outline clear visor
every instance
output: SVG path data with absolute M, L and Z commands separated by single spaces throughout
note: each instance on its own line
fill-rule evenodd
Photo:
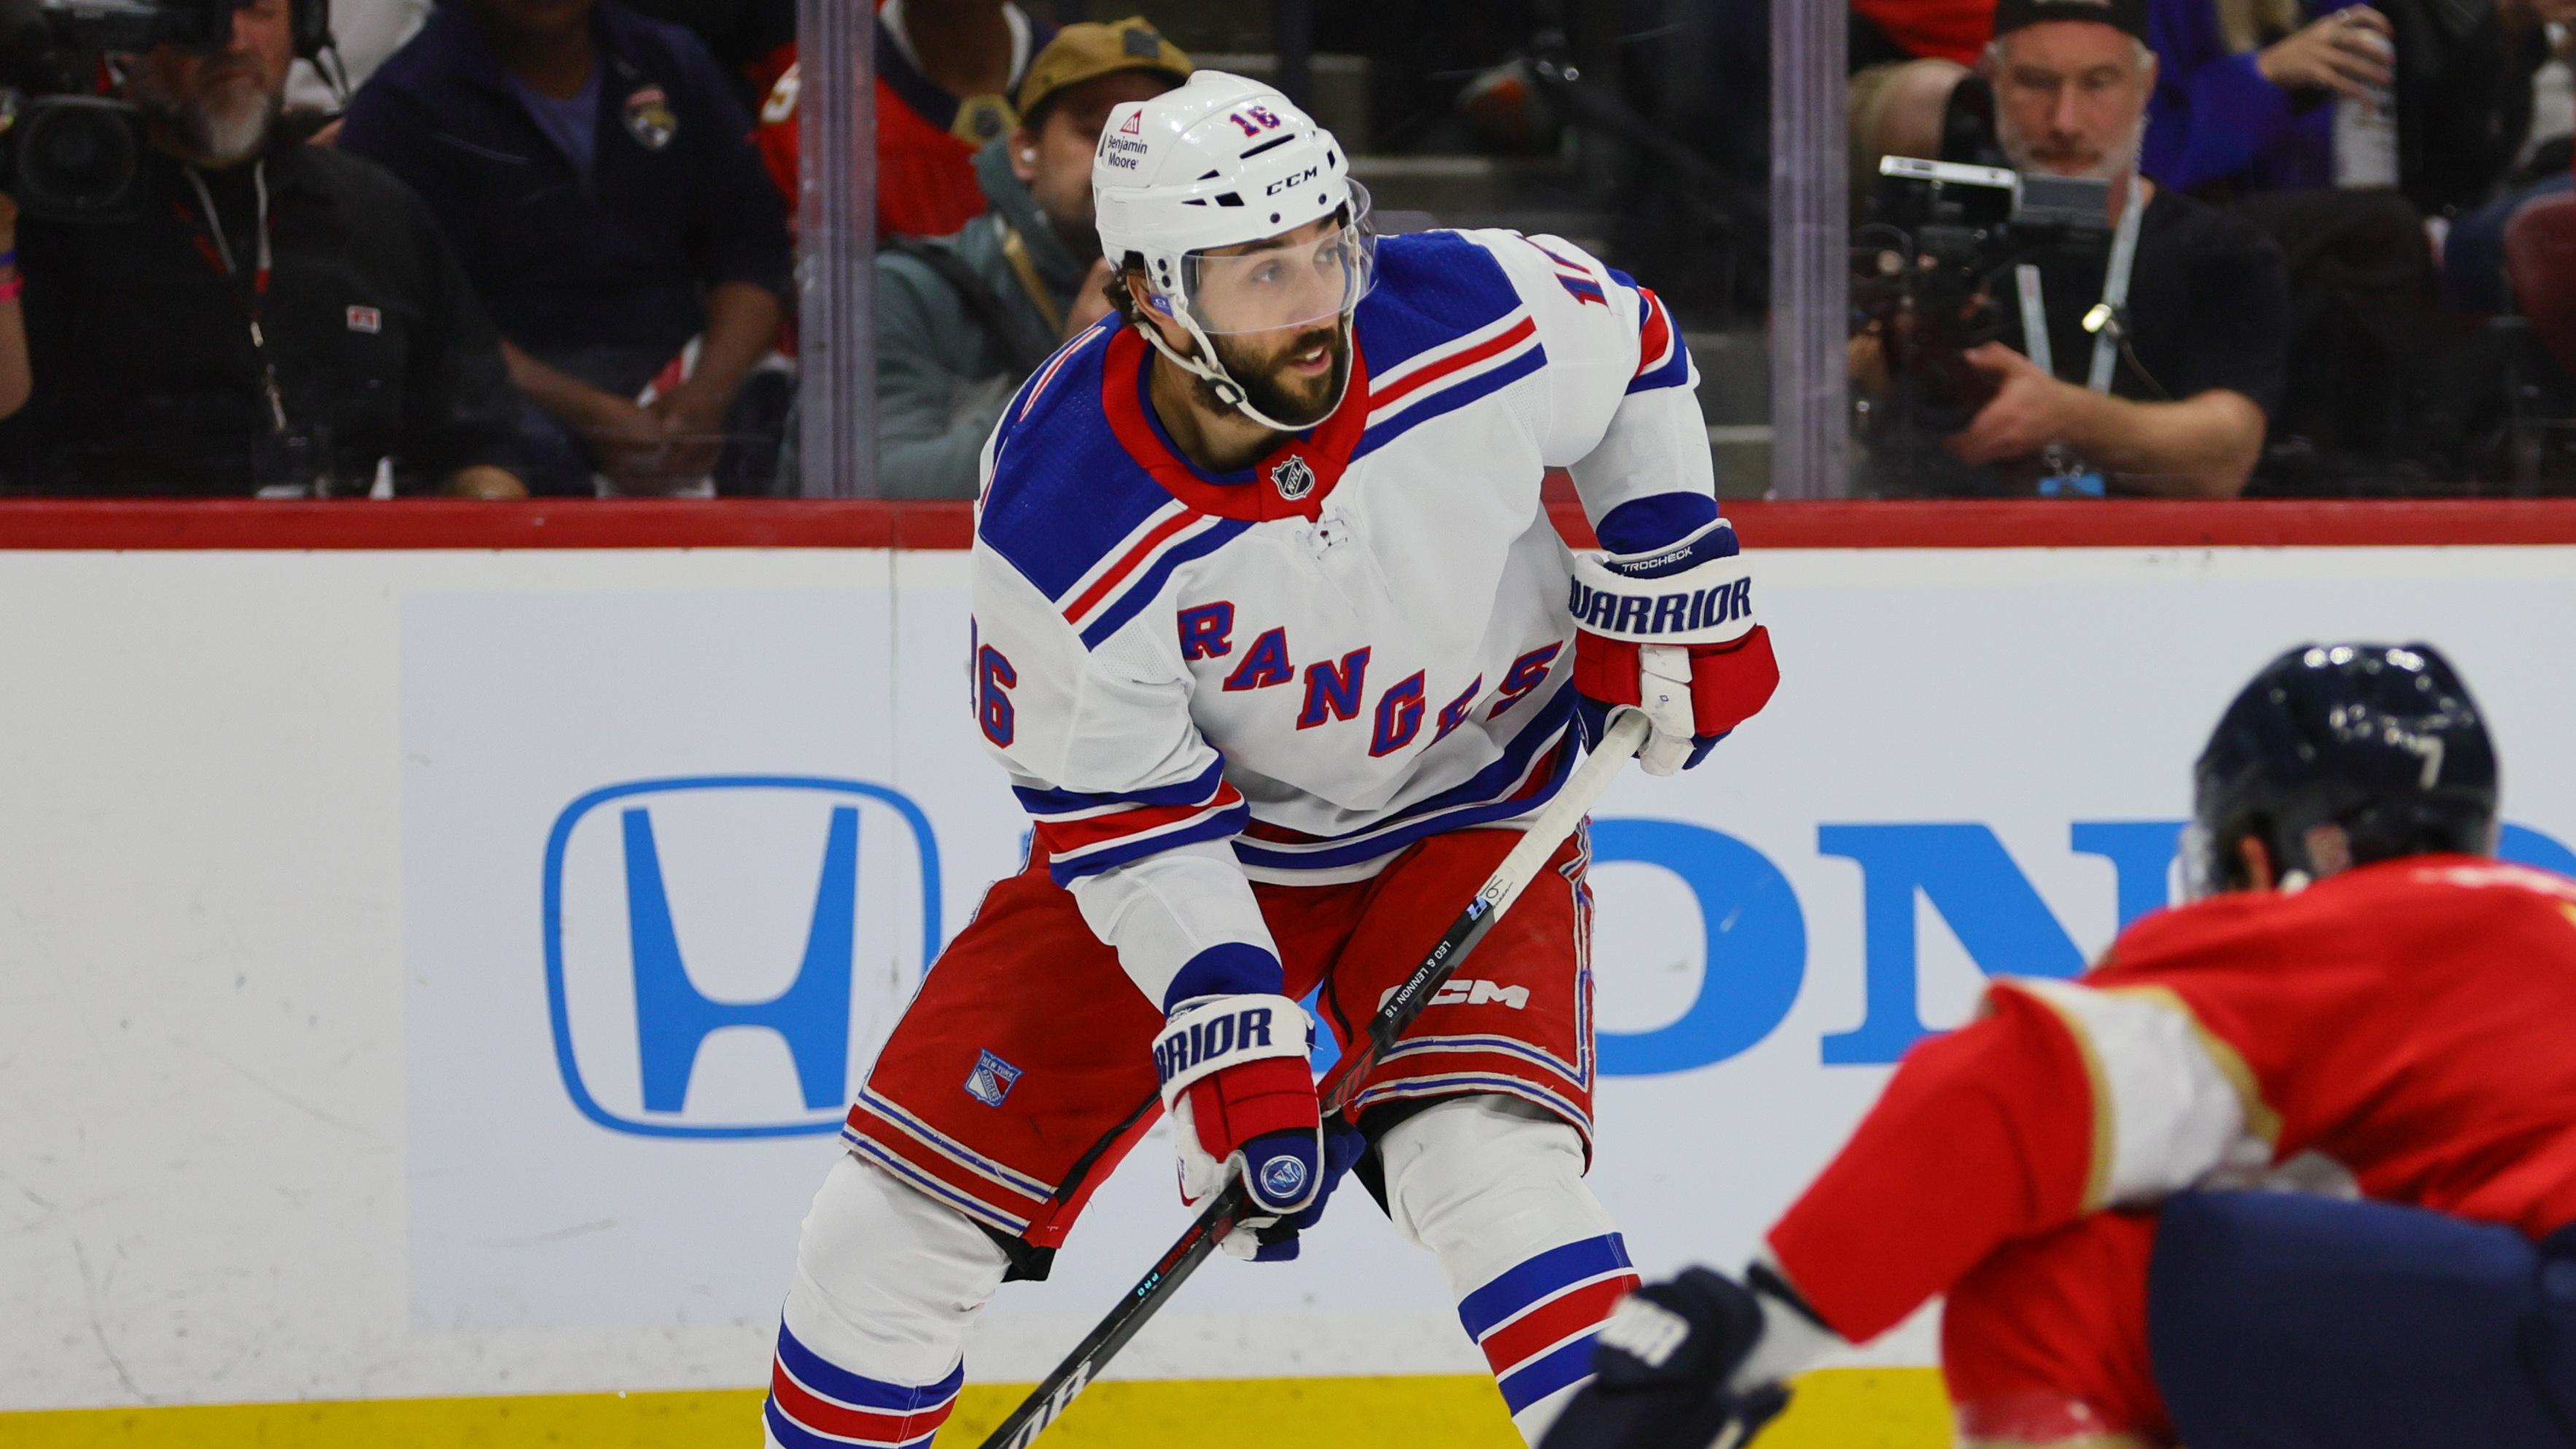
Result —
M 1183 259 L 1183 297 L 1202 330 L 1212 335 L 1258 333 L 1310 326 L 1347 315 L 1374 285 L 1377 238 L 1370 224 L 1366 194 L 1353 185 L 1353 217 L 1346 225 L 1327 220 L 1319 234 L 1280 245 L 1260 244 L 1259 249 L 1216 255 L 1192 252 Z

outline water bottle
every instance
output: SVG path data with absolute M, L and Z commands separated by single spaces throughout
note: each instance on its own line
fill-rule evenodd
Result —
M 2395 96 L 2391 86 L 2369 87 L 2364 98 L 2338 94 L 2332 135 L 2336 186 L 2341 189 L 2395 188 L 2400 182 L 2399 139 Z M 2357 32 L 2394 65 L 2394 43 L 2375 31 Z

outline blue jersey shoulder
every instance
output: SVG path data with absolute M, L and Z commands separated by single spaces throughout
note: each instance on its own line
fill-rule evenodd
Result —
M 1109 331 L 1105 327 L 1086 334 L 1043 365 L 1012 400 L 996 432 L 993 473 L 978 516 L 977 537 L 1051 599 L 1060 598 L 1153 512 L 1171 502 L 1171 495 L 1146 472 L 1117 437 L 1100 406 Z
M 1482 329 L 1523 306 L 1519 294 L 1497 259 L 1485 246 L 1452 230 L 1384 237 L 1378 245 L 1377 283 L 1358 309 L 1356 325 L 1372 376 L 1384 374 L 1424 351 Z

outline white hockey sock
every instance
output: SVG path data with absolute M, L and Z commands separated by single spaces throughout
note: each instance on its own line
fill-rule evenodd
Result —
M 1397 1126 L 1380 1143 L 1391 1215 L 1400 1233 L 1437 1254 L 1459 1299 L 1462 1324 L 1484 1351 L 1524 1439 L 1535 1446 L 1570 1396 L 1589 1378 L 1593 1335 L 1617 1298 L 1638 1284 L 1612 1220 L 1584 1184 L 1582 1143 L 1574 1127 L 1528 1103 L 1498 1095 L 1444 1100 Z
M 1007 1264 L 1001 1249 L 965 1218 L 851 1156 L 834 1165 L 803 1224 L 796 1275 L 787 1298 L 764 1418 L 770 1449 L 910 1449 L 927 1444 L 951 1411 L 963 1381 L 962 1342 L 977 1313 L 999 1287 Z

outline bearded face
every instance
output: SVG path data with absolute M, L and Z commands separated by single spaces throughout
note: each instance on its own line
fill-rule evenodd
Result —
M 2146 104 L 2155 76 L 2153 59 L 2136 39 L 2109 25 L 2082 21 L 2057 21 L 2026 27 L 1997 42 L 1991 57 L 1998 139 L 2016 169 L 2085 179 L 2116 180 L 2134 167 L 2143 134 Z
M 262 0 L 232 13 L 232 31 L 222 46 L 203 55 L 164 45 L 127 61 L 127 95 L 154 123 L 165 148 L 201 165 L 223 169 L 257 154 L 267 144 L 281 110 L 285 78 L 292 54 L 288 0 Z
M 1220 334 L 1211 338 L 1219 365 L 1242 387 L 1251 408 L 1298 431 L 1321 423 L 1339 403 L 1349 378 L 1351 353 L 1347 319 L 1337 318 L 1321 325 L 1272 333 Z M 1222 407 L 1212 383 L 1200 383 L 1202 398 L 1212 409 Z

